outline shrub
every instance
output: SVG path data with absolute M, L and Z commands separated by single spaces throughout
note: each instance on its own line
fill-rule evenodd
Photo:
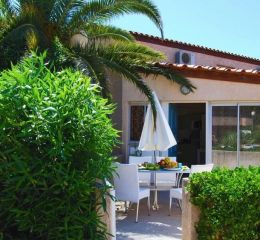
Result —
M 108 115 L 112 113 L 114 107 L 99 95 L 100 90 L 97 85 L 90 84 L 90 80 L 78 72 L 74 72 L 69 69 L 58 72 L 49 70 L 49 63 L 45 62 L 46 54 L 38 56 L 33 53 L 21 63 L 7 71 L 0 73 L 0 226 L 0 233 L 3 239 L 31 240 L 62 239 L 106 239 L 106 225 L 101 222 L 97 209 L 103 206 L 97 206 L 96 189 L 96 181 L 103 182 L 112 176 L 113 172 L 111 152 L 117 141 L 117 132 L 113 127 Z M 99 187 L 103 198 L 108 187 L 104 184 Z
M 249 240 L 255 240 L 259 239 L 260 221 L 260 167 L 250 167 L 249 169 L 241 168 L 237 168 L 233 170 L 222 169 L 218 169 L 210 173 L 192 174 L 188 188 L 191 194 L 191 202 L 199 207 L 201 211 L 200 219 L 196 227 L 198 235 L 198 239 L 205 240 L 238 240 L 242 239 Z

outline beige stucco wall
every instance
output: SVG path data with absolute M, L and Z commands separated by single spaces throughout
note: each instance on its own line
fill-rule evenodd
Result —
M 212 80 L 191 78 L 190 80 L 197 89 L 194 93 L 191 93 L 187 95 L 183 95 L 180 91 L 180 85 L 171 82 L 163 77 L 157 77 L 157 79 L 151 78 L 146 79 L 148 84 L 157 94 L 159 99 L 163 105 L 172 102 L 172 103 L 177 102 L 185 103 L 186 102 L 207 102 L 211 103 L 244 102 L 260 102 L 260 85 L 240 83 L 236 83 L 232 82 Z M 122 81 L 122 129 L 123 153 L 125 156 L 127 152 L 127 148 L 129 137 L 129 124 L 130 116 L 129 108 L 130 104 L 138 103 L 143 102 L 147 102 L 145 96 L 140 93 L 135 86 L 134 86 L 127 81 Z
M 155 90 L 161 101 L 170 101 L 168 102 L 177 101 L 204 101 L 202 102 L 209 101 L 260 101 L 260 85 L 256 84 L 237 83 L 233 82 L 204 79 L 189 78 L 192 84 L 197 88 L 194 92 L 187 95 L 183 95 L 180 91 L 180 87 L 178 84 L 171 82 L 163 77 L 160 76 L 155 79 L 152 77 L 145 80 L 152 89 Z M 137 88 L 127 81 L 123 81 L 123 85 L 122 88 L 123 92 L 122 96 L 124 101 L 145 101 L 146 98 L 137 90 Z
M 190 193 L 186 190 L 189 180 L 188 178 L 184 178 L 182 181 L 182 240 L 197 240 L 198 238 L 195 226 L 199 220 L 200 214 L 200 210 L 197 206 L 193 205 L 190 201 Z
M 213 56 L 195 52 L 193 52 L 195 55 L 195 65 L 216 66 L 222 65 L 224 66 L 236 68 L 249 69 L 254 69 L 260 66 L 253 64 L 242 62 L 224 58 Z M 172 48 L 165 46 L 154 44 L 143 42 L 139 42 L 145 45 L 149 46 L 156 50 L 163 52 L 167 57 L 167 61 L 173 63 L 175 63 L 175 53 L 181 49 Z M 193 53 L 190 51 L 186 51 L 185 49 L 185 52 Z
M 122 131 L 122 125 L 123 121 L 122 119 L 123 115 L 122 110 L 122 92 L 123 94 L 122 85 L 122 78 L 117 74 L 109 73 L 109 77 L 110 81 L 109 85 L 110 93 L 111 91 L 112 100 L 116 107 L 114 112 L 112 116 L 112 120 L 116 129 L 119 130 L 119 140 L 122 141 L 122 134 L 121 129 Z M 123 158 L 122 153 L 122 148 L 120 147 L 114 149 L 114 155 L 121 159 Z

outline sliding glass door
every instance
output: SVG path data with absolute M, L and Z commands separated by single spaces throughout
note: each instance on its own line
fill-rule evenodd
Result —
M 260 165 L 260 106 L 236 104 L 237 105 L 212 105 L 212 127 L 211 131 L 212 145 L 212 162 L 219 166 L 225 166 L 231 168 L 238 166 Z
M 239 148 L 240 152 L 239 157 L 239 165 L 243 166 L 256 165 L 260 165 L 260 106 L 250 106 L 240 105 L 239 107 L 239 111 L 240 119 L 239 117 L 240 129 L 240 135 Z
M 234 167 L 237 165 L 237 131 L 238 127 L 237 112 L 237 106 L 212 106 L 212 162 L 217 165 L 221 166 Z

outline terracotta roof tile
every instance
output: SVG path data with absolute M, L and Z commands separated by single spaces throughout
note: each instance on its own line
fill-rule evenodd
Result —
M 159 66 L 158 65 L 162 67 L 169 68 L 187 77 L 191 77 L 195 78 L 218 80 L 236 82 L 251 83 L 256 84 L 260 84 L 260 72 L 259 70 L 247 69 L 229 68 L 221 67 L 217 67 L 198 65 L 175 64 L 166 62 L 156 62 L 152 64 Z
M 168 39 L 167 38 L 163 39 L 159 37 L 141 33 L 135 32 L 131 32 L 135 37 L 138 41 L 148 42 L 161 45 L 192 51 L 210 55 L 217 56 L 234 60 L 260 65 L 260 59 L 250 57 L 233 53 L 228 52 L 215 49 L 198 45 L 188 43 L 174 40 Z
M 164 66 L 179 69 L 201 69 L 209 71 L 217 71 L 239 73 L 243 73 L 260 75 L 260 70 L 250 69 L 241 69 L 235 68 L 217 67 L 201 65 L 193 65 L 179 64 L 164 62 L 156 62 L 154 63 L 155 65 L 159 64 L 160 66 Z

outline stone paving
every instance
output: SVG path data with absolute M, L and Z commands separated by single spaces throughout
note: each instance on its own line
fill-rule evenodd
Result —
M 117 240 L 168 240 L 181 240 L 182 236 L 181 221 L 181 210 L 177 205 L 173 204 L 172 213 L 170 217 L 168 213 L 169 196 L 169 192 L 159 192 L 159 205 L 160 207 L 158 211 L 151 210 L 151 214 L 149 217 L 148 214 L 146 204 L 146 199 L 142 200 L 140 204 L 139 221 L 138 223 L 135 223 L 136 204 L 132 205 L 127 214 L 122 210 L 117 211 Z

